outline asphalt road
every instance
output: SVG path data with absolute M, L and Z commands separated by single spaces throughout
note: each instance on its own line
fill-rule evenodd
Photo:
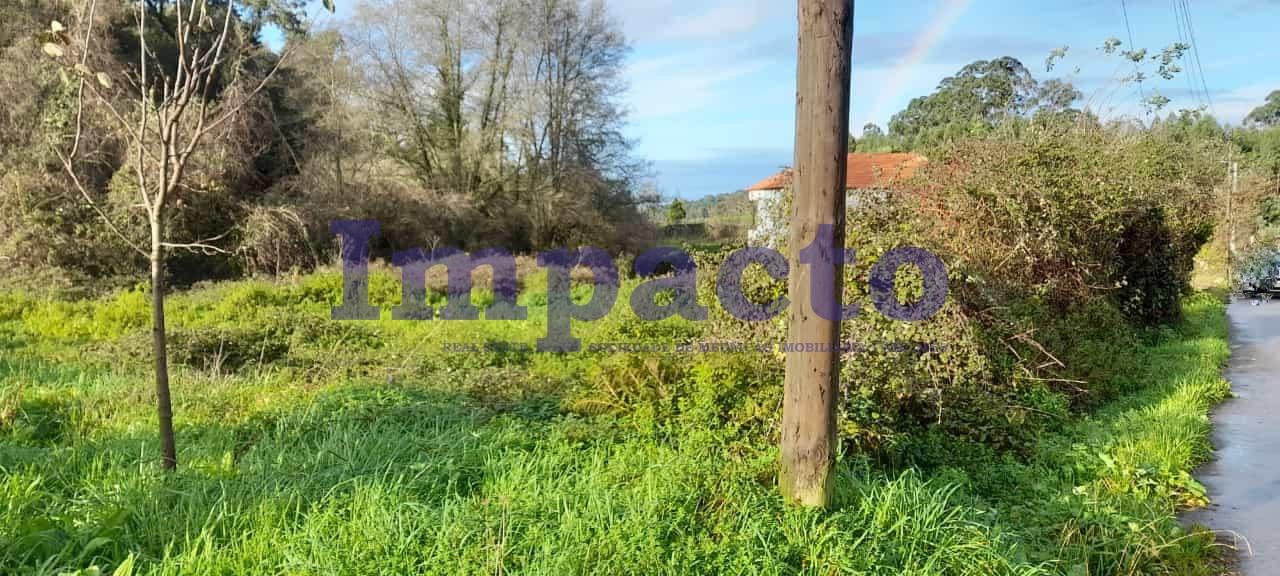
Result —
M 1189 514 L 1185 519 L 1214 529 L 1238 533 L 1240 572 L 1249 576 L 1280 575 L 1280 302 L 1264 302 L 1257 306 L 1245 301 L 1232 304 L 1228 310 L 1232 332 L 1232 357 L 1227 374 L 1235 395 L 1215 412 L 1214 444 L 1217 449 L 1216 459 L 1201 470 L 1197 477 L 1206 485 L 1213 503 L 1209 508 Z M 1232 535 L 1224 535 L 1227 541 L 1232 541 Z

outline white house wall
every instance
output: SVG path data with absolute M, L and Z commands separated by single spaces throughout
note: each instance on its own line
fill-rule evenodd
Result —
M 748 245 L 754 246 L 778 248 L 783 245 L 789 231 L 788 215 L 782 211 L 788 191 L 773 189 L 771 190 L 757 190 L 749 192 L 748 197 L 755 205 L 755 226 L 748 231 Z M 846 190 L 846 200 L 848 209 L 856 209 L 869 199 L 884 198 L 886 194 L 884 190 Z
M 760 246 L 779 247 L 788 232 L 788 226 L 782 213 L 785 195 L 783 190 L 757 190 L 749 192 L 748 197 L 755 205 L 755 225 L 748 233 L 748 244 L 752 246 Z

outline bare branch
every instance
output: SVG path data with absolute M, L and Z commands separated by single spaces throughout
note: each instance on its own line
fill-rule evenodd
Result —
M 87 205 L 91 207 L 112 232 L 127 244 L 136 252 L 145 257 L 149 255 L 139 245 L 130 239 L 118 228 L 114 222 L 101 208 L 94 200 L 74 170 L 72 159 L 64 155 L 60 150 L 55 150 L 64 168 Z
M 176 189 L 185 171 L 186 165 L 202 138 L 217 125 L 206 127 L 211 78 L 220 64 L 227 39 L 230 33 L 234 2 L 230 1 L 227 6 L 223 24 L 212 51 L 213 58 L 207 67 L 194 66 L 188 73 L 187 82 L 181 86 L 174 85 L 175 98 L 174 109 L 166 115 L 167 125 L 163 131 L 166 162 L 162 168 L 162 181 L 155 200 L 156 207 L 164 206 L 170 192 Z M 197 89 L 203 80 L 203 88 L 195 127 L 189 140 L 179 152 L 177 146 L 177 132 L 181 119 Z M 178 25 L 180 29 L 186 26 L 179 17 Z
M 141 137 L 133 122 L 127 119 L 119 110 L 110 99 L 109 95 L 102 93 L 94 82 L 89 82 L 85 85 L 89 88 L 89 90 L 106 109 L 119 126 L 129 141 L 130 146 L 141 146 L 140 141 Z M 159 161 L 149 150 L 144 150 L 148 158 L 153 161 Z
M 72 148 L 69 154 L 68 163 L 77 156 L 83 132 L 84 87 L 86 80 L 84 76 L 80 74 L 77 90 L 76 107 L 76 117 L 75 122 L 76 126 Z M 94 18 L 96 13 L 96 0 L 91 0 L 89 8 L 83 48 L 80 61 L 82 67 L 86 65 L 88 57 Z
M 202 253 L 206 255 L 229 254 L 232 252 L 210 243 L 219 241 L 230 235 L 234 230 L 234 228 L 219 235 L 209 238 L 187 243 L 178 243 L 162 242 L 161 245 L 166 248 L 175 249 L 179 249 Z
M 84 88 L 86 81 L 82 73 L 77 87 L 75 128 L 72 147 L 69 153 L 65 154 L 55 147 L 55 152 L 62 166 L 88 206 L 90 206 L 111 231 L 139 254 L 146 256 L 139 245 L 126 236 L 95 201 L 75 171 L 74 166 L 83 137 Z M 87 63 L 92 35 L 93 23 L 96 13 L 96 0 L 91 0 L 88 11 L 88 17 L 84 37 L 84 44 L 80 60 L 82 66 Z
M 182 0 L 175 0 L 176 16 L 175 20 L 176 24 L 176 39 L 178 50 L 178 60 L 176 74 L 174 81 L 175 85 L 182 83 L 187 64 L 187 38 L 189 31 L 189 24 L 184 24 L 182 12 Z M 193 3 L 197 0 L 192 0 Z
M 161 246 L 168 249 L 185 250 L 200 253 L 207 256 L 218 255 L 226 255 L 232 253 L 225 249 L 212 245 L 200 243 L 176 243 L 162 242 Z
M 155 221 L 156 212 L 149 197 L 146 192 L 147 187 L 144 160 L 145 141 L 148 109 L 151 105 L 152 90 L 149 85 L 147 79 L 146 17 L 144 4 L 140 1 L 139 9 L 140 77 L 140 103 L 141 111 L 138 130 L 137 147 L 136 170 L 140 194 L 147 211 L 150 221 Z
M 249 103 L 255 99 L 270 83 L 281 68 L 292 50 L 286 49 L 265 77 L 258 83 L 256 87 L 231 109 L 224 112 L 215 120 L 206 126 L 206 132 L 211 131 L 226 121 L 235 116 Z

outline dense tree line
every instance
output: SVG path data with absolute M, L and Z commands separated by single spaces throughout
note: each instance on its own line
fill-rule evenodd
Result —
M 329 222 L 340 217 L 381 220 L 378 256 L 409 247 L 500 245 L 516 251 L 586 243 L 634 251 L 654 238 L 637 180 L 646 173 L 624 135 L 623 68 L 628 46 L 614 18 L 599 0 L 367 0 L 351 7 L 354 15 L 325 30 L 304 30 L 300 2 L 259 0 L 236 4 L 233 20 L 238 57 L 207 97 L 214 106 L 243 106 L 243 113 L 219 128 L 190 160 L 183 201 L 174 205 L 166 221 L 176 243 L 207 241 L 218 250 L 176 251 L 169 272 L 176 282 L 313 267 L 334 257 Z M 0 258 L 8 271 L 53 270 L 75 285 L 87 279 L 129 279 L 145 264 L 125 240 L 146 238 L 146 217 L 136 200 L 137 176 L 127 169 L 127 140 L 108 106 L 92 102 L 78 112 L 74 67 L 54 61 L 44 50 L 56 21 L 73 38 L 85 33 L 85 2 L 12 1 L 0 7 L 0 100 Z M 869 124 L 854 145 L 861 151 L 917 150 L 937 154 L 956 141 L 1034 125 L 1049 126 L 1061 120 L 1097 124 L 1080 91 L 1062 79 L 1037 80 L 1019 60 L 1002 57 L 968 64 L 892 118 L 887 130 Z M 1244 238 L 1270 238 L 1280 207 L 1280 147 L 1275 93 L 1233 131 L 1196 111 L 1113 128 L 1141 130 L 1165 124 L 1182 131 L 1184 139 L 1230 139 L 1244 167 L 1249 216 L 1236 224 Z M 88 68 L 121 78 L 137 72 L 135 1 L 98 0 Z M 167 67 L 176 59 L 172 1 L 146 2 L 148 43 Z M 76 175 L 100 210 L 89 204 L 58 161 L 77 129 L 82 133 Z M 1175 72 L 1176 49 L 1142 57 L 1167 75 Z M 222 91 L 235 80 L 268 80 L 262 92 Z M 272 51 L 262 41 L 268 24 L 284 31 L 284 48 Z M 129 95 L 124 86 L 102 90 L 119 105 Z M 104 221 L 104 213 L 121 228 L 118 235 Z
M 169 274 L 177 282 L 316 266 L 333 257 L 328 223 L 335 218 L 374 218 L 384 223 L 378 255 L 411 247 L 496 245 L 519 251 L 578 244 L 634 249 L 653 236 L 638 209 L 637 180 L 646 167 L 631 156 L 631 144 L 623 137 L 622 66 L 629 45 L 603 3 L 580 0 L 392 1 L 356 4 L 354 17 L 329 30 L 305 30 L 300 1 L 236 2 L 231 18 L 236 59 L 223 67 L 200 103 L 241 111 L 217 128 L 193 155 L 183 181 L 183 200 L 173 205 L 165 224 L 175 242 L 204 247 L 172 254 Z M 143 268 L 142 258 L 128 247 L 146 238 L 146 215 L 137 202 L 138 178 L 129 165 L 129 126 L 139 108 L 126 105 L 131 86 L 92 85 L 104 98 L 78 101 L 79 68 L 110 78 L 137 78 L 139 4 L 145 12 L 147 44 L 163 71 L 174 72 L 182 43 L 175 38 L 176 3 L 105 0 L 62 3 L 21 0 L 0 7 L 0 96 L 6 103 L 0 118 L 0 257 L 11 271 L 51 270 L 70 281 L 127 278 Z M 284 47 L 273 51 L 262 41 L 268 24 L 284 31 Z M 79 160 L 69 175 L 58 160 L 74 140 Z M 89 54 L 82 66 L 71 44 Z M 208 4 L 225 15 L 227 2 Z

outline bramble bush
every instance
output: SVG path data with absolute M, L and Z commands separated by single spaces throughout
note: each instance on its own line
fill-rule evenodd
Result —
M 1148 326 L 1171 322 L 1178 313 L 1178 297 L 1188 289 L 1194 256 L 1213 232 L 1213 189 L 1224 175 L 1213 154 L 1218 145 L 1210 142 L 1175 142 L 1173 137 L 1158 130 L 1134 133 L 1088 126 L 1067 129 L 1055 127 L 1030 128 L 1011 134 L 965 140 L 952 145 L 926 171 L 919 189 L 903 200 L 917 206 L 920 228 L 939 249 L 955 256 L 977 282 L 966 282 L 956 296 L 973 302 L 1000 305 L 1031 299 L 1062 312 L 1106 297 L 1137 325 Z
M 845 270 L 843 304 L 859 306 L 861 313 L 842 327 L 848 351 L 841 366 L 840 430 L 846 453 L 909 459 L 922 452 L 915 445 L 939 434 L 957 440 L 1026 452 L 1039 435 L 1069 419 L 1072 412 L 1091 408 L 1139 388 L 1122 354 L 1141 345 L 1145 330 L 1176 321 L 1189 286 L 1194 256 L 1211 236 L 1213 185 L 1222 173 L 1213 156 L 1217 143 L 1185 140 L 1172 128 L 1137 132 L 1079 124 L 1030 123 L 940 148 L 929 167 L 904 190 L 888 194 L 866 193 L 847 212 L 846 248 L 856 252 L 856 263 Z M 918 324 L 889 320 L 873 307 L 868 292 L 869 270 L 888 250 L 903 246 L 923 246 L 947 262 L 951 295 L 936 316 Z M 711 312 L 701 337 L 709 341 L 780 344 L 786 340 L 785 314 L 767 322 L 744 322 L 726 313 L 715 296 L 715 276 L 728 252 L 691 250 L 698 264 L 700 300 Z M 786 282 L 773 280 L 756 264 L 744 272 L 743 287 L 750 301 L 763 304 L 786 294 Z M 912 302 L 921 291 L 920 274 L 908 267 L 897 277 L 899 301 Z M 602 387 L 617 388 L 617 380 L 643 381 L 641 366 L 623 363 L 631 368 L 603 368 Z M 678 362 L 662 370 L 678 383 L 696 362 Z M 775 382 L 781 379 L 781 356 L 774 356 Z
M 889 194 L 865 194 L 848 214 L 847 248 L 857 252 L 857 264 L 846 271 L 844 303 L 860 303 L 862 314 L 844 326 L 845 338 L 857 345 L 842 364 L 842 436 L 848 448 L 893 456 L 912 452 L 911 441 L 934 434 L 1006 448 L 1023 449 L 1045 430 L 1065 420 L 1071 411 L 1098 405 L 1138 386 L 1115 360 L 1138 345 L 1140 332 L 1178 320 L 1183 295 L 1189 293 L 1195 255 L 1211 236 L 1213 186 L 1222 175 L 1211 142 L 1184 142 L 1171 129 L 1131 132 L 1085 125 L 1027 124 L 1016 130 L 1004 128 L 989 136 L 961 140 L 939 150 L 925 171 L 902 190 Z M 870 267 L 883 253 L 897 246 L 921 246 L 935 252 L 949 265 L 950 297 L 938 315 L 921 323 L 890 322 L 871 306 L 866 288 Z M 919 277 L 906 270 L 898 278 L 900 301 L 909 302 L 919 293 Z

